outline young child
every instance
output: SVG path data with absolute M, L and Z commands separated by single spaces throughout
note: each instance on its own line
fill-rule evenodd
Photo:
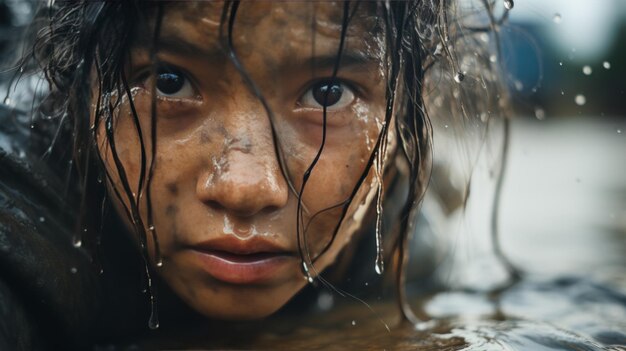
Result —
M 308 285 L 340 287 L 350 272 L 394 273 L 404 314 L 412 322 L 417 318 L 404 302 L 403 282 L 408 240 L 430 174 L 431 124 L 424 99 L 436 88 L 455 92 L 472 69 L 483 72 L 489 56 L 451 19 L 453 6 L 449 1 L 252 2 L 75 1 L 50 3 L 41 10 L 32 28 L 32 52 L 24 57 L 22 68 L 45 76 L 50 91 L 31 118 L 7 112 L 1 127 L 18 150 L 28 150 L 24 157 L 5 149 L 2 154 L 1 194 L 2 266 L 8 273 L 0 279 L 0 294 L 11 306 L 3 312 L 3 347 L 28 349 L 35 346 L 84 345 L 138 332 L 136 319 L 154 329 L 180 313 L 179 299 L 194 312 L 209 319 L 244 320 L 264 318 L 276 312 Z M 9 113 L 18 122 L 25 119 L 32 125 L 22 144 L 20 130 L 9 132 Z M 376 247 L 373 256 L 360 250 L 364 242 Z M 469 47 L 477 55 L 461 55 Z M 480 87 L 472 77 L 469 89 Z M 465 105 L 464 113 L 480 104 Z

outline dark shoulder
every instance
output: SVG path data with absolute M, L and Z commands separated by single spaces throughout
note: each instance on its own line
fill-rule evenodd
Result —
M 71 240 L 75 215 L 70 210 L 75 207 L 73 190 L 64 187 L 63 182 L 41 155 L 33 151 L 32 145 L 37 143 L 37 133 L 30 134 L 25 130 L 21 119 L 27 117 L 22 112 L 13 110 L 5 105 L 0 105 L 0 333 L 0 342 L 11 343 L 6 349 L 30 349 L 33 340 L 45 340 L 44 346 L 65 344 L 72 345 L 76 335 L 87 332 L 89 316 L 93 315 L 97 306 L 98 284 L 89 264 L 90 258 L 85 252 L 74 247 Z

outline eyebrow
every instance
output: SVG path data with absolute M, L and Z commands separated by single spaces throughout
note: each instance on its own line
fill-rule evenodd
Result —
M 159 38 L 157 45 L 158 51 L 182 56 L 202 59 L 209 62 L 222 62 L 228 59 L 227 54 L 224 48 L 220 47 L 209 48 L 184 39 L 176 35 L 164 35 Z M 334 68 L 337 62 L 337 53 L 330 54 L 324 53 L 317 56 L 306 57 L 303 61 L 296 58 L 289 60 L 286 64 L 282 64 L 283 68 L 292 67 L 308 67 L 316 69 L 330 69 Z M 355 66 L 364 66 L 374 64 L 381 59 L 358 50 L 344 50 L 341 54 L 339 64 L 339 68 L 345 68 Z M 148 51 L 152 45 L 148 40 L 142 40 L 137 42 L 136 47 Z

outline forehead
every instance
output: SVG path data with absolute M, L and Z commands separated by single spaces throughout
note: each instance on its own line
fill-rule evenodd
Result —
M 232 39 L 237 50 L 241 47 L 245 50 L 246 46 L 255 46 L 271 47 L 274 51 L 279 44 L 285 52 L 302 51 L 302 45 L 314 45 L 316 50 L 335 50 L 342 36 L 342 25 L 345 15 L 349 16 L 348 25 L 345 29 L 345 44 L 355 49 L 364 49 L 373 47 L 379 32 L 376 17 L 376 3 L 367 1 L 355 6 L 345 7 L 345 2 L 325 1 L 242 1 L 238 6 L 233 25 Z M 220 28 L 223 36 L 227 36 L 230 12 L 221 1 L 184 1 L 167 3 L 164 7 L 161 35 L 165 37 L 171 36 L 208 47 L 221 45 Z M 140 36 L 146 38 L 152 37 L 146 33 Z M 146 28 L 154 28 L 151 24 Z

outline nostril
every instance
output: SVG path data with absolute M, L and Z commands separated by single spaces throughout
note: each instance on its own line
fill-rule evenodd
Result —
M 217 212 L 219 211 L 220 212 L 225 210 L 225 207 L 217 201 L 213 200 L 204 200 L 203 203 L 212 210 Z

